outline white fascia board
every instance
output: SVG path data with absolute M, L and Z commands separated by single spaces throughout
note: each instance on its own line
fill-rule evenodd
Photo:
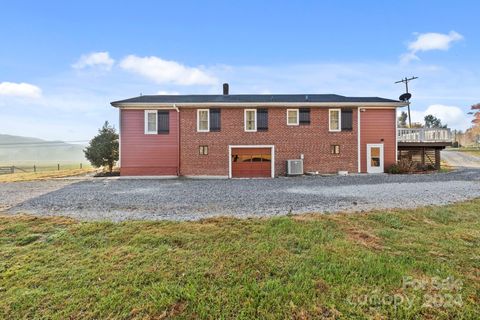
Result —
M 259 103 L 235 103 L 213 102 L 208 103 L 130 103 L 117 103 L 111 106 L 126 109 L 143 109 L 147 108 L 158 109 L 174 109 L 179 107 L 190 108 L 213 107 L 239 107 L 243 108 L 256 107 L 293 107 L 297 108 L 302 107 L 351 107 L 374 108 L 381 108 L 385 109 L 403 107 L 407 105 L 405 102 L 372 102 L 368 103 L 346 102 L 311 102 L 279 103 L 275 102 Z

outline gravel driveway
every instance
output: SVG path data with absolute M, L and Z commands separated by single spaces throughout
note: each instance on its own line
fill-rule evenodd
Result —
M 85 220 L 106 220 L 119 221 L 132 219 L 167 220 L 197 220 L 203 218 L 222 215 L 240 217 L 284 215 L 290 213 L 297 214 L 311 212 L 354 212 L 374 209 L 391 208 L 411 208 L 428 205 L 440 205 L 480 197 L 480 169 L 462 169 L 451 173 L 415 175 L 371 175 L 325 176 L 248 180 L 192 180 L 188 179 L 166 180 L 133 180 L 111 179 L 58 180 L 10 183 L 0 183 L 0 207 L 8 213 L 29 213 L 39 215 L 63 215 Z
M 450 165 L 459 167 L 476 168 L 480 168 L 480 158 L 472 154 L 465 152 L 452 151 L 448 150 L 443 150 L 440 157 Z

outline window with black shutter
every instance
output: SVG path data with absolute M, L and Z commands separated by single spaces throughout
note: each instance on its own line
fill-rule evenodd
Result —
M 169 111 L 163 111 L 159 110 L 158 113 L 158 134 L 168 134 L 169 132 Z
M 220 109 L 210 109 L 209 116 L 210 114 L 210 131 L 213 132 L 217 132 L 221 130 L 221 113 Z
M 344 131 L 351 131 L 353 128 L 353 113 L 351 109 L 346 109 L 341 111 L 341 130 Z
M 257 109 L 257 131 L 267 131 L 268 129 L 268 109 Z
M 302 125 L 309 125 L 310 123 L 310 109 L 308 108 L 300 108 L 299 111 L 299 124 Z

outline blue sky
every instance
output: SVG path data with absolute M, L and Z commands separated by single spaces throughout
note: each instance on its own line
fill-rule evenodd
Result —
M 118 115 L 108 102 L 143 94 L 168 93 L 177 94 L 200 93 L 221 93 L 221 82 L 230 82 L 232 93 L 334 93 L 353 96 L 378 96 L 397 98 L 403 91 L 403 87 L 392 83 L 405 76 L 419 76 L 411 85 L 413 120 L 419 120 L 427 113 L 434 113 L 455 129 L 465 129 L 469 126 L 468 106 L 479 101 L 480 76 L 478 18 L 480 3 L 473 1 L 442 2 L 438 1 L 146 1 L 131 1 L 128 5 L 115 1 L 47 1 L 2 1 L 0 15 L 2 46 L 0 53 L 0 133 L 33 136 L 46 139 L 89 140 L 106 119 L 117 125 Z

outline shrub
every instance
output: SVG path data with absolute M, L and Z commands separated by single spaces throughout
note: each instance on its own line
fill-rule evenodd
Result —
M 417 164 L 414 162 L 410 160 L 406 159 L 402 159 L 397 162 L 398 163 L 392 165 L 388 168 L 387 172 L 393 174 L 402 174 L 415 172 L 417 168 Z
M 400 170 L 399 166 L 396 164 L 394 164 L 390 166 L 387 170 L 388 173 L 393 174 L 399 174 L 401 173 Z

